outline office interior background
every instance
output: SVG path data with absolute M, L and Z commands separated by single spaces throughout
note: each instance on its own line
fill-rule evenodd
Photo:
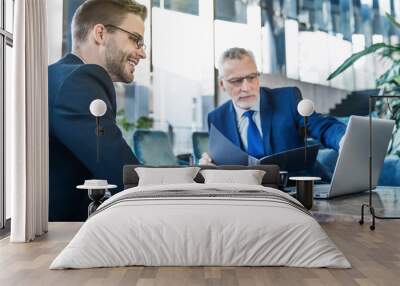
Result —
M 225 0 L 140 0 L 151 11 L 145 23 L 145 38 L 147 58 L 141 61 L 135 72 L 135 82 L 131 84 L 115 84 L 117 93 L 118 122 L 127 142 L 133 147 L 133 133 L 139 126 L 169 132 L 174 154 L 192 153 L 192 131 L 207 131 L 207 113 L 230 98 L 218 89 L 218 58 L 225 49 L 235 46 L 243 47 L 253 52 L 261 75 L 261 84 L 268 87 L 299 86 L 303 96 L 314 101 L 317 112 L 328 113 L 355 90 L 361 92 L 376 89 L 375 80 L 391 63 L 374 55 L 366 56 L 341 75 L 330 81 L 326 79 L 346 58 L 372 44 L 382 42 L 394 44 L 399 43 L 400 32 L 392 27 L 385 16 L 385 12 L 400 19 L 400 1 L 395 0 Z M 72 50 L 70 24 L 75 10 L 84 0 L 49 0 L 47 4 L 48 14 L 48 28 L 49 64 L 53 63 Z M 0 27 L 0 52 L 2 67 L 0 71 L 2 113 L 4 110 L 4 93 L 10 92 L 7 77 L 12 73 L 12 64 L 13 0 L 1 0 Z M 10 197 L 3 188 L 1 194 L 3 203 L 1 213 L 6 218 L 10 217 Z

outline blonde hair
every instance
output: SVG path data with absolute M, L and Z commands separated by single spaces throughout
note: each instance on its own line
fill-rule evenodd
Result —
M 147 7 L 132 0 L 89 0 L 81 4 L 75 12 L 73 17 L 71 26 L 72 28 L 72 39 L 74 47 L 78 47 L 80 43 L 85 41 L 90 30 L 97 24 L 107 24 L 117 26 L 120 24 L 128 13 L 132 13 L 137 15 L 144 21 L 147 16 Z

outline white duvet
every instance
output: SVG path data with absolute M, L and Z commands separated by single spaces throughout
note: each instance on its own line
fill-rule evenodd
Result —
M 296 207 L 273 197 L 280 197 L 290 202 L 299 203 L 290 196 L 275 189 L 251 185 L 225 184 L 180 184 L 174 185 L 139 187 L 128 189 L 112 197 L 100 206 L 98 212 L 87 220 L 72 240 L 51 264 L 49 269 L 105 267 L 136 265 L 155 266 L 204 266 L 208 265 L 221 266 L 282 266 L 350 268 L 350 264 L 313 217 Z M 118 201 L 138 192 L 179 190 L 206 192 L 211 189 L 222 191 L 264 191 L 274 199 L 267 199 L 250 197 L 193 197 L 187 196 L 167 198 L 144 198 Z

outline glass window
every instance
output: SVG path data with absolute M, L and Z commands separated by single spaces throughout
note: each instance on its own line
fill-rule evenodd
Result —
M 353 12 L 352 8 L 353 6 L 351 0 L 330 0 L 330 14 L 331 24 L 327 30 L 334 33 L 334 34 L 338 34 L 342 35 L 345 40 L 351 41 L 351 36 L 354 31 L 354 25 L 355 25 L 353 16 Z
M 395 14 L 392 12 L 392 8 L 394 11 L 394 5 L 391 5 L 390 0 L 380 0 L 379 5 L 375 11 L 375 15 L 379 15 L 379 20 L 381 27 L 381 34 L 386 38 L 384 39 L 389 39 L 389 36 L 395 34 L 396 29 L 393 24 L 392 26 L 385 16 L 386 13 L 393 15 Z M 374 34 L 379 34 L 377 33 L 376 33 L 374 30 Z
M 298 17 L 299 23 L 299 29 L 303 31 L 310 30 L 312 30 L 312 26 L 311 15 L 312 14 L 314 9 L 313 5 L 313 1 L 309 0 L 301 0 L 299 3 L 299 13 Z
M 14 16 L 13 18 L 14 12 L 14 0 L 5 0 L 5 28 L 8 32 L 13 33 L 13 24 Z
M 382 34 L 382 27 L 381 20 L 380 16 L 379 7 L 380 6 L 378 1 L 374 1 L 372 7 L 372 30 L 373 34 Z
M 336 34 L 341 32 L 340 23 L 340 9 L 339 0 L 331 0 L 330 3 L 330 8 L 331 26 L 331 31 Z
M 372 0 L 361 0 L 361 5 L 360 9 L 361 13 L 361 22 L 362 34 L 364 34 L 365 38 L 365 46 L 367 46 L 371 45 L 372 41 Z
M 295 0 L 284 0 L 284 12 L 286 16 L 287 17 L 292 19 L 296 19 L 297 17 L 297 1 Z
M 299 15 L 299 20 L 302 24 L 300 27 L 304 30 L 320 30 L 327 31 L 329 26 L 329 17 L 328 13 L 330 5 L 329 1 L 325 0 L 322 1 L 302 0 L 299 5 L 300 10 Z
M 358 34 L 362 34 L 363 32 L 362 22 L 361 11 L 361 4 L 360 0 L 353 0 L 353 4 L 354 22 L 354 33 Z
M 160 0 L 152 0 L 152 7 L 160 7 Z
M 223 20 L 233 22 L 242 23 L 246 23 L 247 21 L 247 6 L 246 1 L 236 0 L 232 1 L 220 0 L 216 0 L 215 3 L 216 6 L 215 11 L 216 12 L 215 19 Z
M 285 24 L 284 19 L 279 1 L 273 0 L 263 0 L 261 6 L 262 35 L 263 59 L 263 72 L 270 73 L 278 73 L 285 74 L 285 69 L 286 58 L 285 49 Z
M 321 1 L 313 1 L 313 3 L 312 7 L 310 11 L 310 17 L 311 25 L 313 26 L 313 30 L 319 30 L 323 29 L 322 9 L 323 2 Z
M 4 42 L 4 36 L 0 33 L 0 61 L 1 65 L 0 70 L 0 112 L 1 117 L 0 124 L 0 137 L 2 142 L 0 142 L 0 164 L 3 165 L 4 160 L 3 156 L 4 152 L 4 146 L 2 145 L 4 132 L 4 121 L 2 120 L 4 112 L 3 100 L 4 96 L 3 92 L 4 76 L 3 72 L 4 68 L 4 62 L 3 53 L 5 40 Z M 5 222 L 5 194 L 4 183 L 2 178 L 4 178 L 4 169 L 0 168 L 2 172 L 0 175 L 0 229 L 4 228 Z M 1 1 L 0 4 L 1 7 Z
M 351 0 L 341 0 L 340 3 L 340 26 L 341 34 L 343 34 L 344 39 L 350 41 L 351 41 L 352 35 L 354 31 L 354 22 L 353 18 Z
M 207 114 L 213 107 L 214 80 L 213 75 L 213 43 L 212 18 L 206 17 L 202 14 L 198 16 L 189 15 L 163 9 L 153 8 L 152 26 L 153 76 L 152 86 L 153 90 L 152 106 L 154 121 L 153 128 L 163 130 L 169 133 L 172 140 L 175 154 L 192 153 L 191 131 L 207 129 L 206 122 Z M 202 7 L 201 11 L 212 11 L 212 5 L 206 7 Z M 207 5 L 206 1 L 201 1 L 201 5 Z
M 398 20 L 400 19 L 400 1 L 394 0 L 392 2 L 393 11 L 392 9 L 392 15 L 396 17 L 397 21 Z M 400 39 L 400 29 L 396 29 L 392 27 L 392 30 L 394 30 L 394 34 L 396 34 Z
M 164 8 L 180 12 L 187 13 L 195 15 L 199 15 L 199 5 L 198 0 L 164 0 Z
M 2 19 L 3 15 L 3 6 L 2 8 L 3 4 L 2 6 L 2 1 L 0 1 L 0 29 L 3 29 L 2 23 L 3 23 Z
M 280 11 L 278 11 L 274 5 L 273 0 L 263 0 L 260 2 L 261 12 L 261 18 L 262 22 L 261 24 L 263 27 L 266 23 L 266 21 L 270 23 L 271 22 L 272 22 L 274 15 L 280 15 Z
M 62 23 L 64 23 L 62 31 L 63 31 L 62 36 L 62 54 L 64 55 L 70 52 L 72 48 L 72 41 L 71 26 L 72 18 L 76 9 L 85 1 L 83 0 L 64 0 L 63 3 Z M 53 18 L 52 19 L 56 20 L 55 16 L 56 17 L 58 17 L 58 12 L 57 15 L 53 15 L 53 10 L 49 16 Z M 59 2 L 57 1 L 51 1 L 49 2 L 54 2 L 56 3 L 51 3 L 51 5 L 55 5 Z M 59 19 L 57 19 L 57 23 L 59 23 Z M 51 27 L 51 25 L 47 26 Z
M 5 94 L 10 94 L 11 92 L 11 86 L 12 78 L 11 78 L 13 70 L 12 69 L 13 65 L 12 48 L 11 46 L 7 45 L 6 44 L 5 57 L 5 65 L 6 63 L 5 72 Z M 9 219 L 11 216 L 11 194 L 9 189 L 8 188 L 5 192 L 5 202 L 6 200 L 5 209 L 6 219 Z
M 4 166 L 4 159 L 3 155 L 5 152 L 3 143 L 4 141 L 4 132 L 5 128 L 3 119 L 4 117 L 4 97 L 11 92 L 11 78 L 13 66 L 12 47 L 13 18 L 14 10 L 14 0 L 0 0 L 0 22 L 5 25 L 0 27 L 0 64 L 1 62 L 0 71 L 0 141 L 0 162 L 1 166 Z M 10 219 L 11 215 L 10 201 L 11 195 L 4 187 L 4 168 L 0 168 L 0 191 L 0 228 L 6 227 L 5 226 L 6 219 Z

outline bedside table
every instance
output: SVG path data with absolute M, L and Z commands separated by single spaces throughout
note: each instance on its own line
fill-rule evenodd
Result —
M 299 202 L 303 204 L 303 206 L 309 210 L 312 208 L 313 204 L 313 187 L 314 181 L 321 180 L 321 178 L 319 177 L 310 177 L 305 176 L 301 177 L 291 177 L 288 179 L 295 181 L 296 181 L 296 197 Z
M 106 196 L 107 193 L 109 193 L 108 189 L 116 188 L 117 186 L 116 185 L 108 184 L 107 180 L 85 180 L 84 184 L 76 187 L 78 189 L 84 189 L 88 191 L 88 196 L 92 202 L 89 204 L 88 209 L 88 217 L 97 210 L 97 209 L 103 201 L 103 200 Z M 110 196 L 106 197 L 109 198 Z

